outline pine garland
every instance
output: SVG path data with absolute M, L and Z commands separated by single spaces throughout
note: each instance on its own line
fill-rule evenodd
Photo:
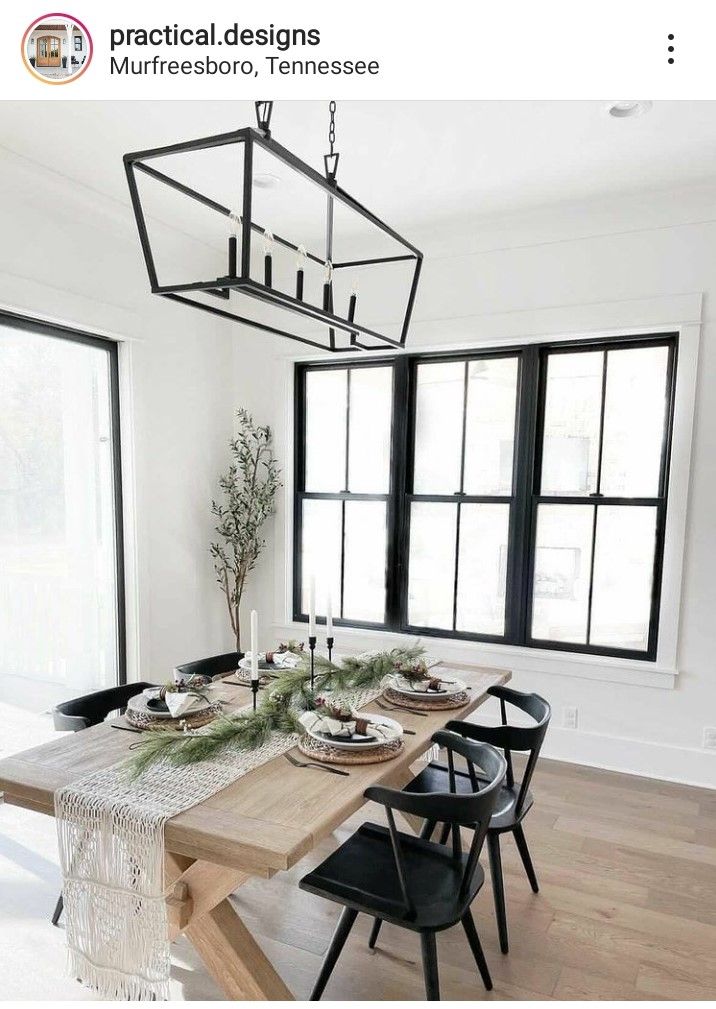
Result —
M 129 764 L 131 776 L 137 777 L 156 762 L 165 761 L 176 766 L 214 759 L 228 746 L 238 749 L 254 749 L 267 741 L 272 732 L 294 733 L 302 730 L 298 718 L 302 711 L 311 710 L 320 691 L 328 689 L 337 692 L 359 690 L 376 686 L 399 666 L 414 663 L 424 652 L 424 648 L 418 644 L 364 656 L 348 657 L 339 665 L 317 654 L 314 660 L 314 692 L 310 687 L 310 668 L 308 656 L 304 656 L 301 666 L 282 671 L 266 693 L 257 710 L 229 717 L 219 716 L 206 731 L 194 733 L 178 733 L 174 730 L 154 731 L 146 738 L 134 745 L 135 753 Z

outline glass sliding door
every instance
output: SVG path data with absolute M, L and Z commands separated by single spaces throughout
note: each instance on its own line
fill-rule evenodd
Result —
M 124 679 L 123 610 L 121 584 L 121 542 L 119 456 L 117 421 L 117 350 L 112 343 L 0 314 L 0 705 L 8 703 L 33 712 L 46 710 L 59 700 L 116 684 Z

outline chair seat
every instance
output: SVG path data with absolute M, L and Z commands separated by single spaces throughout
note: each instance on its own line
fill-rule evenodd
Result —
M 388 828 L 366 822 L 342 845 L 319 866 L 301 880 L 300 887 L 307 891 L 417 932 L 443 930 L 455 924 L 462 918 L 484 881 L 484 872 L 478 864 L 470 887 L 461 898 L 459 892 L 467 856 L 455 860 L 449 848 L 405 834 L 399 835 L 405 862 L 408 890 L 415 902 L 416 914 L 412 919 L 408 916 L 403 902 Z
M 512 830 L 522 820 L 533 804 L 532 794 L 528 791 L 519 815 L 514 814 L 520 786 L 517 781 L 512 788 L 504 786 L 498 791 L 493 814 L 491 818 L 489 829 L 492 832 L 500 833 Z M 446 792 L 450 790 L 448 766 L 432 762 L 417 775 L 402 791 L 422 794 L 436 792 Z M 469 776 L 466 772 L 455 770 L 455 784 L 458 794 L 473 793 L 473 787 Z M 481 783 L 485 780 L 477 775 L 477 780 Z

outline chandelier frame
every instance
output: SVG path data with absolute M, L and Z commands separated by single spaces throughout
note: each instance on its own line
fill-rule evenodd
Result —
M 265 120 L 259 129 L 249 127 L 208 137 L 125 154 L 123 159 L 137 228 L 152 293 L 268 333 L 281 336 L 319 349 L 338 353 L 405 348 L 424 255 L 416 247 L 339 186 L 326 163 L 326 178 L 274 139 Z M 223 276 L 181 284 L 160 284 L 136 174 L 143 174 L 196 201 L 230 220 L 236 212 L 148 164 L 154 159 L 224 146 L 243 143 L 243 179 L 239 231 L 241 238 L 240 257 L 234 248 L 235 270 Z M 265 284 L 251 277 L 252 236 L 267 234 L 263 226 L 252 219 L 252 200 L 254 152 L 257 147 L 266 151 L 324 192 L 326 197 L 325 257 L 320 257 L 273 232 L 270 237 L 275 244 L 300 254 L 328 270 L 328 283 L 324 285 L 324 305 L 317 305 L 271 286 L 269 269 Z M 366 326 L 350 316 L 355 309 L 355 297 L 347 318 L 334 311 L 332 293 L 332 272 L 347 268 L 414 261 L 404 314 L 400 323 L 400 337 L 395 339 Z M 377 228 L 406 251 L 397 255 L 333 262 L 333 215 L 336 201 Z M 239 315 L 223 307 L 194 300 L 191 296 L 193 292 L 206 292 L 228 303 L 233 291 L 315 321 L 327 327 L 327 343 L 322 343 L 303 335 Z M 337 332 L 349 335 L 345 344 L 338 337 Z M 231 268 L 231 253 L 227 262 Z

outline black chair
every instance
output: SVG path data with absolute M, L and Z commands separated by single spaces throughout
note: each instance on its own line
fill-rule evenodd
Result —
M 199 675 L 210 677 L 221 676 L 237 670 L 239 662 L 244 656 L 244 652 L 231 652 L 189 662 L 176 667 L 179 672 L 186 676 Z
M 472 742 L 454 733 L 439 731 L 431 739 L 448 750 L 448 777 L 445 789 L 431 794 L 412 794 L 381 786 L 368 787 L 364 797 L 385 806 L 388 828 L 367 822 L 325 861 L 301 880 L 300 888 L 345 906 L 310 999 L 319 1000 L 359 912 L 375 917 L 374 934 L 383 920 L 420 934 L 426 995 L 429 1000 L 439 1000 L 439 988 L 436 933 L 461 922 L 486 989 L 492 989 L 491 979 L 469 907 L 485 880 L 479 857 L 494 805 L 506 771 L 506 761 L 492 746 Z M 429 840 L 397 832 L 393 810 L 451 825 L 452 845 L 450 849 Z M 475 787 L 469 792 L 457 792 L 454 753 L 464 757 Z M 475 831 L 468 854 L 462 852 L 460 827 L 468 825 Z M 475 766 L 480 769 L 484 785 L 480 790 Z
M 509 947 L 499 835 L 512 832 L 533 892 L 540 891 L 521 822 L 534 804 L 529 787 L 551 716 L 550 704 L 539 695 L 521 692 L 507 687 L 498 686 L 487 689 L 489 694 L 500 700 L 502 726 L 488 727 L 462 721 L 449 721 L 445 728 L 470 740 L 492 744 L 504 751 L 507 768 L 505 786 L 500 789 L 487 833 L 487 843 L 501 952 L 507 954 Z M 450 776 L 450 768 L 438 763 L 431 763 L 404 788 L 412 794 L 429 794 L 445 788 Z M 536 724 L 529 726 L 513 726 L 508 724 L 506 704 L 513 705 L 531 716 Z M 521 782 L 515 782 L 511 751 L 525 752 L 529 754 Z M 468 793 L 474 790 L 470 772 L 458 771 L 455 775 L 458 793 Z M 437 822 L 434 818 L 426 822 L 421 836 L 431 837 Z M 446 843 L 451 827 L 445 823 L 440 839 L 440 843 Z
M 80 731 L 103 722 L 111 712 L 117 711 L 123 713 L 130 698 L 153 684 L 146 682 L 134 682 L 88 694 L 59 704 L 53 710 L 54 729 L 61 731 Z M 53 925 L 57 926 L 63 909 L 63 897 L 61 892 L 51 919 Z

